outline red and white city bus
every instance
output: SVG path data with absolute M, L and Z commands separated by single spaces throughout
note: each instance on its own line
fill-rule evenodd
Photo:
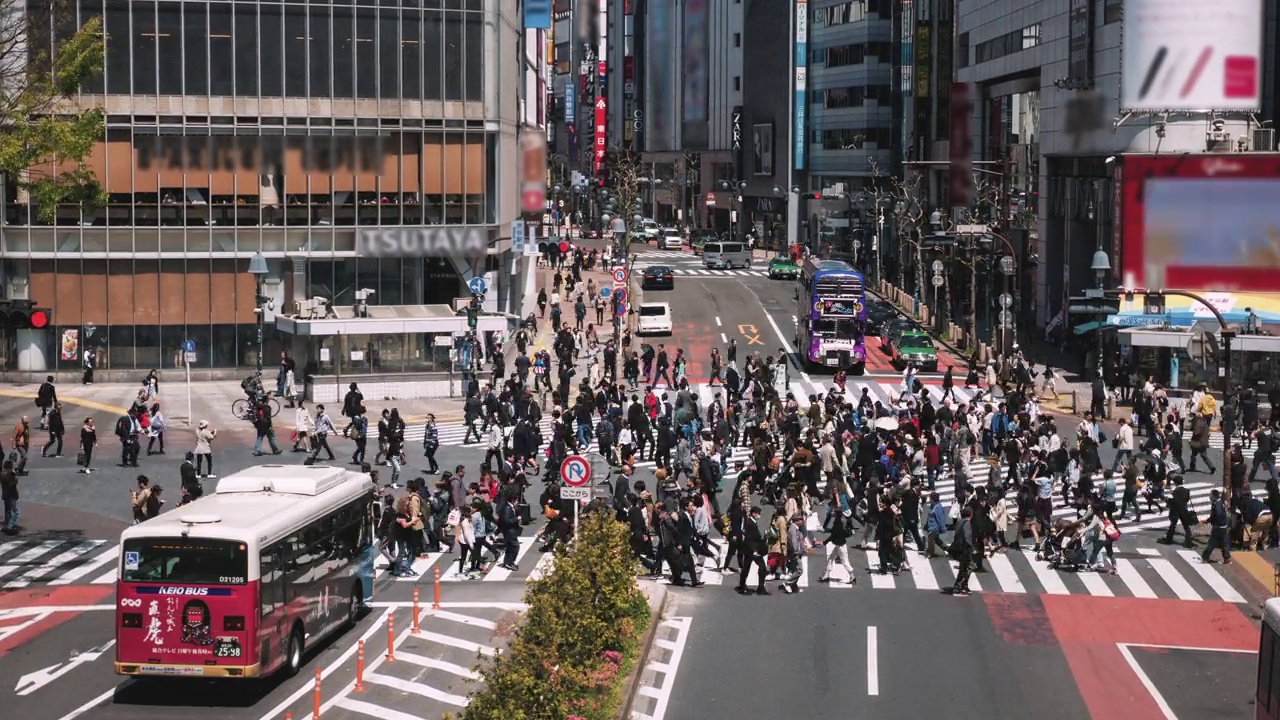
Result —
M 263 676 L 278 670 L 297 672 L 305 650 L 335 631 L 354 624 L 364 602 L 372 596 L 374 549 L 372 517 L 375 490 L 370 476 L 335 467 L 266 465 L 250 468 L 221 479 L 215 491 L 191 503 L 130 528 L 122 534 L 117 588 L 116 673 L 134 676 L 237 678 Z

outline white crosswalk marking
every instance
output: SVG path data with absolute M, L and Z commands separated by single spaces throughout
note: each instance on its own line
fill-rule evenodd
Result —
M 49 583 L 51 585 L 61 585 L 70 584 L 102 567 L 106 564 L 117 560 L 118 554 L 117 548 L 113 546 L 112 548 L 95 556 L 90 560 L 64 573 Z
M 932 563 L 927 559 L 923 558 L 919 558 L 911 563 L 911 575 L 916 587 L 923 590 L 939 590 L 939 584 L 933 572 Z
M 1235 603 L 1246 603 L 1245 598 L 1226 581 L 1224 577 L 1211 566 L 1205 563 L 1194 551 L 1183 549 L 1178 551 L 1178 556 L 1183 559 L 1223 601 Z
M 515 564 L 518 567 L 521 561 L 530 548 L 536 544 L 535 538 L 531 536 L 521 536 L 519 539 L 519 548 L 516 555 Z M 500 581 L 507 580 L 511 575 L 513 571 L 496 565 L 484 578 L 485 581 Z
M 1117 574 L 1135 598 L 1156 598 L 1157 596 L 1148 583 L 1141 577 L 1132 561 L 1125 559 L 1119 559 L 1116 564 Z
M 971 573 L 968 583 L 970 591 L 979 592 L 983 590 L 980 582 L 975 573 Z M 949 560 L 948 563 L 951 568 L 953 578 L 958 577 L 959 565 L 958 561 L 954 560 Z
M 1012 564 L 1007 556 L 1003 554 L 997 554 L 989 558 L 989 564 L 1002 591 L 1008 593 L 1026 593 L 1025 588 L 1014 569 Z
M 20 588 L 41 580 L 53 574 L 72 561 L 104 545 L 106 541 L 100 540 L 91 540 L 77 543 L 70 548 L 48 560 L 38 565 L 34 566 L 18 577 L 4 585 L 5 589 Z
M 1094 573 L 1085 571 L 1086 572 L 1078 572 L 1077 576 L 1084 585 L 1089 594 L 1098 597 L 1113 597 L 1114 594 L 1104 580 L 1098 575 Z
M 894 576 L 881 573 L 879 559 L 877 550 L 865 550 L 864 553 L 868 569 L 870 570 L 871 575 L 872 587 L 878 589 L 893 588 L 895 585 L 894 580 Z
M 1161 578 L 1174 592 L 1179 599 L 1188 600 L 1200 600 L 1201 596 L 1192 587 L 1181 574 L 1176 571 L 1171 562 L 1163 558 L 1149 557 L 1146 562 L 1159 574 Z
M 1069 593 L 1058 572 L 1049 567 L 1047 563 L 1039 562 L 1031 558 L 1029 564 L 1038 581 L 1048 594 L 1055 594 L 1064 595 Z
M 19 576 L 27 570 L 29 565 L 58 546 L 58 541 L 45 541 L 25 546 L 20 553 L 0 563 L 0 580 L 9 575 Z

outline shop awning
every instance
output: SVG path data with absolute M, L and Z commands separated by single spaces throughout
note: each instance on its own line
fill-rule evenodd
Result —
M 276 315 L 275 320 L 276 329 L 290 335 L 318 337 L 346 335 L 431 334 L 461 333 L 468 331 L 466 315 L 457 315 L 449 305 L 369 306 L 368 317 L 357 317 L 350 306 L 340 306 L 327 313 L 328 317 L 311 318 L 294 315 Z M 484 314 L 478 317 L 477 332 L 509 330 L 513 322 L 511 316 Z
M 1104 323 L 1100 321 L 1089 321 L 1076 326 L 1073 331 L 1077 335 L 1081 335 L 1098 329 L 1104 326 Z

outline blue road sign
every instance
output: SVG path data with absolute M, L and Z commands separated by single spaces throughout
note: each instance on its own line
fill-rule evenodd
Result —
M 193 340 L 185 340 L 183 344 L 183 352 L 196 352 L 196 342 Z
M 616 315 L 621 318 L 627 314 L 627 307 L 625 303 L 619 303 L 617 306 Z
M 600 290 L 600 296 L 605 299 L 609 299 L 612 294 L 611 288 L 607 287 L 602 287 Z
M 468 283 L 468 287 L 472 294 L 479 295 L 485 294 L 487 290 L 487 281 L 482 277 L 473 277 Z
M 626 302 L 628 298 L 626 288 L 618 288 L 615 292 L 615 298 L 617 303 L 622 304 Z

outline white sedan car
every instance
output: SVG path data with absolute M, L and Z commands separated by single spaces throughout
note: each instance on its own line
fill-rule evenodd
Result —
M 665 302 L 642 303 L 639 308 L 639 322 L 636 335 L 650 335 L 654 334 L 671 335 L 673 330 L 671 308 L 669 303 Z

